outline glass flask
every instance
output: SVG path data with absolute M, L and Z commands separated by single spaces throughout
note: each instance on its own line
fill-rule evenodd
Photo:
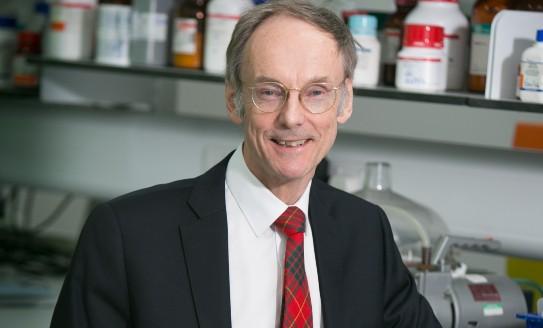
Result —
M 449 233 L 445 223 L 439 215 L 433 210 L 397 193 L 392 190 L 390 171 L 390 164 L 385 162 L 371 162 L 366 164 L 364 185 L 362 189 L 354 194 L 364 199 L 380 206 L 385 212 L 391 225 L 394 238 L 404 261 L 408 265 L 417 265 L 421 263 L 429 263 L 431 253 L 431 249 L 435 247 L 440 237 Z

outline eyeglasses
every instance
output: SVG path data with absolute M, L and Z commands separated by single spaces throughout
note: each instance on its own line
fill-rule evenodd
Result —
M 278 82 L 260 82 L 248 88 L 251 90 L 252 101 L 256 108 L 261 112 L 270 113 L 279 110 L 285 103 L 288 98 L 290 91 L 299 91 L 298 97 L 303 107 L 312 113 L 317 114 L 323 113 L 332 108 L 335 103 L 339 86 L 335 87 L 328 83 L 310 83 L 301 88 L 288 88 Z

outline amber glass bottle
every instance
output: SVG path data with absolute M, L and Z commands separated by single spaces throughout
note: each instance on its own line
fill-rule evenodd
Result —
M 543 11 L 543 0 L 517 0 L 515 5 L 513 9 L 519 10 L 532 11 Z
M 207 0 L 184 0 L 176 9 L 174 20 L 172 52 L 173 52 L 172 62 L 175 67 L 197 69 L 201 69 L 203 60 L 203 46 L 205 23 L 205 17 Z
M 473 92 L 477 92 L 481 93 L 485 91 L 486 81 L 486 76 L 488 57 L 490 36 L 491 24 L 493 19 L 501 10 L 510 8 L 510 0 L 478 0 L 474 5 L 471 17 L 471 46 L 470 61 L 468 85 L 468 89 Z
M 403 31 L 404 20 L 408 13 L 413 9 L 416 4 L 416 0 L 396 0 L 397 11 L 390 16 L 386 21 L 384 27 L 384 32 L 382 49 L 383 55 L 383 84 L 390 86 L 395 86 L 396 68 L 396 58 L 397 54 L 400 49 Z

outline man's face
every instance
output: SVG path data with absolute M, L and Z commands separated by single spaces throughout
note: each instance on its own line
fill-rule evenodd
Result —
M 245 161 L 253 174 L 271 190 L 292 183 L 305 186 L 313 176 L 317 165 L 324 157 L 333 145 L 337 132 L 337 123 L 343 123 L 349 118 L 352 111 L 352 85 L 350 79 L 344 80 L 343 60 L 332 36 L 298 19 L 287 16 L 277 16 L 269 19 L 259 26 L 249 40 L 246 48 L 241 74 L 243 87 L 242 100 L 246 114 L 240 118 L 236 112 L 234 101 L 234 90 L 227 88 L 226 94 L 230 120 L 243 125 L 245 136 L 243 152 Z M 284 104 L 277 111 L 270 113 L 260 112 L 252 102 L 250 87 L 259 82 L 279 82 L 288 88 L 301 88 L 312 82 L 325 82 L 339 87 L 334 105 L 330 110 L 320 114 L 311 113 L 303 107 L 298 98 L 299 92 L 292 90 Z M 342 112 L 338 107 L 341 97 L 345 98 Z

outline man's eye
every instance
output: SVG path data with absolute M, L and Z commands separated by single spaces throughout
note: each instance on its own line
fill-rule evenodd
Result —
M 307 89 L 304 94 L 306 97 L 315 98 L 325 97 L 328 92 L 326 88 L 322 86 L 312 86 L 308 88 Z
M 267 99 L 272 98 L 280 98 L 282 95 L 282 90 L 277 88 L 263 87 L 262 88 L 258 88 L 256 89 L 258 97 Z

